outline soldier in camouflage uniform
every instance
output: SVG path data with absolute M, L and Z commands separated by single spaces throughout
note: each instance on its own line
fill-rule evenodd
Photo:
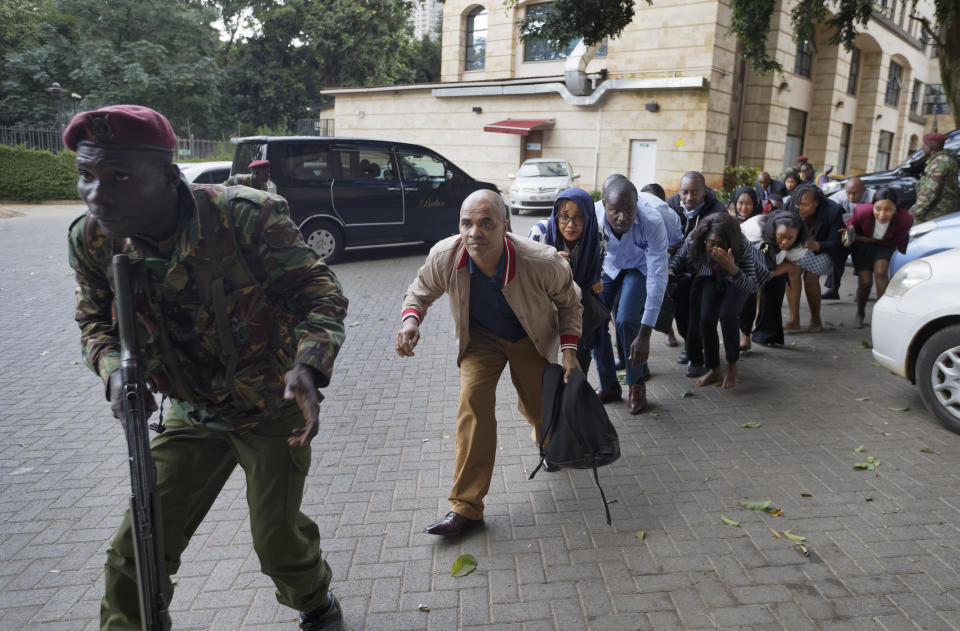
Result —
M 127 252 L 134 263 L 134 301 L 137 341 L 149 384 L 170 401 L 163 431 L 151 443 L 161 505 L 167 574 L 177 573 L 183 550 L 238 463 L 245 470 L 252 539 L 264 573 L 275 582 L 278 601 L 301 612 L 301 629 L 330 631 L 341 629 L 341 608 L 328 588 L 332 572 L 321 554 L 317 525 L 300 511 L 304 483 L 310 466 L 310 442 L 318 431 L 320 388 L 329 384 L 335 357 L 343 341 L 347 301 L 333 272 L 303 242 L 282 198 L 249 188 L 186 184 L 171 161 L 176 139 L 167 119 L 152 110 L 136 106 L 114 106 L 76 115 L 64 134 L 65 145 L 77 152 L 78 190 L 90 209 L 69 228 L 69 258 L 79 284 L 77 314 L 85 363 L 104 380 L 115 417 L 121 415 L 118 332 L 112 312 L 112 254 Z M 105 594 L 101 608 L 101 629 L 141 629 L 129 511 L 107 552 Z
M 925 153 L 929 158 L 917 186 L 917 200 L 910 212 L 916 217 L 917 223 L 931 220 L 958 210 L 958 163 L 956 159 L 944 150 L 945 135 L 931 132 L 923 137 Z
M 229 177 L 224 183 L 225 186 L 241 185 L 269 192 L 275 194 L 277 193 L 276 185 L 270 179 L 270 162 L 267 160 L 255 160 L 248 165 L 252 172 L 245 174 L 237 174 Z

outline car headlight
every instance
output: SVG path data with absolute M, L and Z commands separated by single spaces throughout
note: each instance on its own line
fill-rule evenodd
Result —
M 937 223 L 935 220 L 931 220 L 912 226 L 909 231 L 909 237 L 912 239 L 928 233 L 936 229 Z
M 899 269 L 891 280 L 884 295 L 895 298 L 900 298 L 910 289 L 931 278 L 932 274 L 932 268 L 928 262 L 920 259 L 909 262 Z

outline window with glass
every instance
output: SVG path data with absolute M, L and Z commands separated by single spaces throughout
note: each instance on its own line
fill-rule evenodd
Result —
M 392 181 L 396 179 L 394 174 L 391 153 L 386 151 L 361 149 L 357 150 L 337 150 L 341 171 L 340 179 L 353 181 L 364 180 L 381 180 Z
M 801 110 L 789 108 L 787 130 L 785 143 L 784 166 L 785 171 L 793 168 L 795 157 L 803 154 L 805 130 L 807 113 Z
M 847 171 L 847 167 L 849 152 L 850 140 L 852 133 L 852 124 L 843 123 L 842 127 L 838 158 L 838 169 L 840 174 L 845 174 Z
M 941 84 L 933 84 L 927 86 L 923 98 L 923 114 L 927 115 L 947 113 L 946 102 L 946 97 L 944 89 Z
M 529 62 L 559 60 L 566 59 L 572 52 L 579 40 L 572 40 L 561 46 L 552 46 L 553 42 L 542 38 L 530 38 L 523 45 L 523 62 Z M 553 2 L 545 2 L 527 6 L 527 16 L 537 22 L 550 11 Z M 605 40 L 594 56 L 599 57 L 607 57 L 607 41 Z
M 447 165 L 435 156 L 415 153 L 398 153 L 398 159 L 402 176 L 405 182 L 446 182 Z
M 914 80 L 912 94 L 911 93 L 910 112 L 913 113 L 918 113 L 919 105 L 922 99 L 923 87 L 922 81 Z
M 488 10 L 482 6 L 474 8 L 468 15 L 466 22 L 466 37 L 465 70 L 483 70 L 485 66 L 485 57 L 488 21 Z
M 860 49 L 854 48 L 852 52 L 850 64 L 850 71 L 848 76 L 847 93 L 855 96 L 857 91 L 857 85 L 859 77 L 861 53 Z
M 885 104 L 891 106 L 898 107 L 902 84 L 902 78 L 903 70 L 901 66 L 895 62 L 891 61 L 888 73 L 888 79 L 885 97 Z
M 808 40 L 804 40 L 798 44 L 797 48 L 794 71 L 796 75 L 807 78 L 811 78 L 813 56 L 816 51 L 815 47 L 812 41 Z
M 880 131 L 877 156 L 876 161 L 876 169 L 881 171 L 889 169 L 891 151 L 893 142 L 893 133 L 885 131 Z
M 539 162 L 528 162 L 522 165 L 518 171 L 517 177 L 549 177 L 568 176 L 567 162 L 557 161 L 541 161 Z

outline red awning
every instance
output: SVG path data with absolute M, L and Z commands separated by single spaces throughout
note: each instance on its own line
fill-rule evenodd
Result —
M 555 122 L 554 119 L 520 120 L 519 119 L 508 119 L 483 126 L 485 132 L 494 132 L 521 135 L 528 135 L 531 131 L 541 129 L 553 127 Z

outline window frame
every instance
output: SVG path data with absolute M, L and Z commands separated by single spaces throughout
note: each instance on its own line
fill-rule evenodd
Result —
M 489 12 L 485 6 L 478 5 L 467 14 L 465 25 L 464 71 L 472 71 L 485 70 L 485 64 L 487 35 L 489 24 Z M 484 28 L 478 31 L 476 27 L 476 20 L 479 16 L 485 18 Z M 478 48 L 476 42 L 476 36 L 478 32 L 483 33 L 483 40 L 482 47 Z
M 794 68 L 794 74 L 803 78 L 812 79 L 813 58 L 817 51 L 814 42 L 810 40 L 806 40 L 797 43 L 797 47 Z
M 891 59 L 888 71 L 888 79 L 884 99 L 884 103 L 889 106 L 898 108 L 903 85 L 903 66 Z
M 874 168 L 878 171 L 885 171 L 890 169 L 890 158 L 892 151 L 894 136 L 893 132 L 884 130 L 880 130 L 878 140 L 878 146 L 877 155 Z M 884 145 L 884 139 L 888 139 L 886 147 Z M 881 155 L 884 158 L 881 164 Z
M 856 96 L 860 72 L 861 62 L 861 50 L 855 46 L 851 54 L 850 67 L 850 71 L 848 76 L 847 91 L 847 95 Z
M 914 79 L 914 83 L 910 103 L 910 113 L 917 114 L 923 100 L 924 84 L 918 79 Z
M 565 52 L 557 53 L 550 45 L 549 40 L 538 38 L 533 38 L 521 43 L 523 49 L 521 59 L 522 63 L 535 63 L 565 60 L 572 52 L 579 40 L 573 39 L 564 46 Z M 531 10 L 547 12 L 549 6 L 553 4 L 553 0 L 526 5 L 526 16 L 530 15 Z M 601 46 L 594 55 L 594 58 L 603 58 L 607 56 L 608 50 L 608 40 L 605 39 Z
M 852 136 L 852 124 L 848 123 L 842 123 L 839 149 L 838 154 L 838 165 L 840 174 L 846 174 L 849 158 L 850 141 Z

